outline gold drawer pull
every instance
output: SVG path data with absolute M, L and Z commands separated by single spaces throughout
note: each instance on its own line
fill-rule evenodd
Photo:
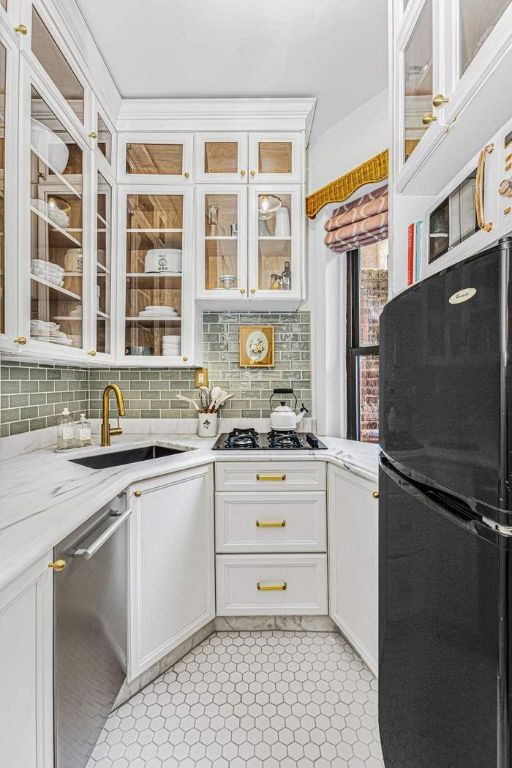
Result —
M 257 474 L 256 477 L 257 481 L 285 481 L 286 479 L 286 474 L 278 475 L 273 475 Z
M 264 521 L 266 520 L 256 520 L 256 527 L 261 528 L 284 528 L 286 525 L 286 520 Z
M 263 584 L 259 581 L 257 584 L 257 589 L 260 591 L 285 591 L 287 588 L 287 582 L 280 583 L 276 584 Z

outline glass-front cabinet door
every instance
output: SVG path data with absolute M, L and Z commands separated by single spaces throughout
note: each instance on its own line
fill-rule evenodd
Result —
M 266 134 L 249 134 L 249 181 L 256 183 L 273 183 L 302 182 L 302 157 L 303 153 L 302 134 L 264 133 Z
M 439 115 L 433 114 L 434 78 L 433 14 L 433 0 L 426 0 L 403 50 L 402 83 L 403 102 L 402 107 L 403 142 L 402 151 L 404 164 L 414 151 L 431 124 L 437 121 Z
M 84 153 L 71 134 L 53 112 L 37 90 L 31 87 L 30 162 L 30 336 L 32 340 L 62 348 L 82 348 L 84 343 L 84 281 L 89 269 L 83 249 L 83 177 Z
M 206 186 L 197 189 L 197 278 L 198 296 L 204 298 L 239 299 L 247 295 L 247 187 L 231 185 L 214 187 Z
M 111 354 L 111 275 L 112 253 L 112 231 L 113 193 L 111 185 L 100 172 L 97 172 L 96 203 L 96 269 L 95 292 L 93 296 L 95 324 L 96 352 L 100 354 Z
M 192 297 L 185 299 L 184 293 L 188 291 L 188 281 L 191 266 L 189 244 L 190 191 L 177 188 L 165 191 L 161 188 L 141 187 L 121 194 L 121 204 L 124 208 L 126 252 L 125 272 L 124 331 L 124 353 L 126 357 L 134 358 L 134 362 L 148 362 L 148 358 L 174 358 L 187 363 L 188 355 L 185 345 L 186 315 Z
M 193 134 L 139 134 L 129 135 L 125 134 L 119 137 L 120 148 L 119 157 L 119 179 L 126 182 L 149 184 L 159 182 L 175 183 L 180 182 L 192 182 L 192 156 Z
M 300 250 L 303 215 L 302 210 L 302 189 L 291 185 L 286 187 L 258 186 L 251 187 L 249 197 L 249 298 L 257 298 L 263 296 L 274 299 L 300 297 L 302 278 L 300 267 Z
M 486 0 L 486 2 L 475 2 L 475 0 L 458 0 L 458 67 L 459 77 L 462 77 L 477 55 L 480 50 L 499 22 L 505 12 L 511 5 L 511 0 Z
M 195 134 L 195 181 L 212 183 L 225 182 L 239 182 L 247 180 L 247 134 L 214 133 L 210 134 Z

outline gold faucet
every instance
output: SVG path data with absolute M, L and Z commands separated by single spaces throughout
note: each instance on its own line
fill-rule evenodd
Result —
M 122 434 L 122 430 L 119 425 L 119 416 L 125 416 L 125 408 L 123 395 L 120 388 L 117 384 L 108 383 L 103 392 L 102 405 L 101 445 L 102 447 L 106 447 L 110 446 L 110 439 L 111 435 L 117 435 Z M 114 428 L 110 426 L 109 399 L 111 391 L 115 393 L 118 411 L 118 425 Z

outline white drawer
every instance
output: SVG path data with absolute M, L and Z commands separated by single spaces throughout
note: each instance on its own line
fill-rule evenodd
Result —
M 269 552 L 326 552 L 326 501 L 325 492 L 314 492 L 260 493 L 256 494 L 242 493 L 216 493 L 215 505 L 216 549 L 217 553 L 244 552 L 264 553 Z
M 220 462 L 215 464 L 216 491 L 238 491 L 279 492 L 296 490 L 305 491 L 320 491 L 326 489 L 326 464 L 322 461 L 277 461 L 231 462 Z
M 327 615 L 327 556 L 310 554 L 296 555 L 252 555 L 216 555 L 217 616 L 275 615 Z

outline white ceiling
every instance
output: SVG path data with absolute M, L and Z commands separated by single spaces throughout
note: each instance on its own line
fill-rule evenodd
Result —
M 380 0 L 76 0 L 122 96 L 126 98 L 274 97 L 293 96 L 315 96 L 318 100 L 313 132 L 317 135 L 387 87 L 387 1 Z

